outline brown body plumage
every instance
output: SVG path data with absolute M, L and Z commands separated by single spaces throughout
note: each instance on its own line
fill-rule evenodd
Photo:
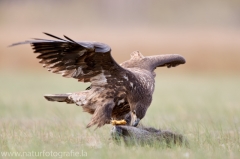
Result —
M 31 44 L 34 50 L 34 53 L 41 53 L 37 57 L 46 69 L 52 72 L 61 74 L 65 77 L 70 77 L 78 79 L 81 82 L 90 82 L 91 86 L 84 91 L 75 93 L 61 94 L 45 95 L 45 98 L 50 101 L 54 101 L 72 103 L 82 106 L 83 110 L 93 115 L 91 120 L 87 127 L 89 127 L 96 124 L 99 127 L 109 123 L 111 119 L 126 119 L 128 123 L 136 126 L 140 120 L 144 117 L 147 110 L 151 103 L 153 94 L 155 81 L 154 80 L 155 75 L 154 70 L 157 67 L 167 66 L 168 67 L 173 67 L 185 63 L 185 59 L 182 56 L 173 54 L 167 55 L 160 55 L 144 57 L 140 52 L 136 51 L 131 54 L 131 59 L 119 65 L 115 62 L 111 55 L 111 48 L 106 44 L 95 42 L 76 42 L 65 36 L 65 40 L 47 33 L 44 34 L 48 35 L 58 40 L 35 39 L 31 41 L 27 41 L 14 44 L 11 46 L 22 44 Z

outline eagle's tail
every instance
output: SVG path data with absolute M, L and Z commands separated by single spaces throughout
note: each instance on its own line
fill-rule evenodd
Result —
M 50 101 L 65 102 L 71 104 L 69 103 L 73 103 L 73 101 L 69 99 L 69 96 L 73 93 L 67 93 L 65 94 L 48 94 L 44 95 L 45 99 L 48 99 L 46 100 Z

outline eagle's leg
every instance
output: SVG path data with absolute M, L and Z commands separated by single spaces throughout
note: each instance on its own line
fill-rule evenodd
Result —
M 98 128 L 99 127 L 100 127 L 106 124 L 110 124 L 111 118 L 111 113 L 114 106 L 115 105 L 113 101 L 112 100 L 111 98 L 109 101 L 105 101 L 105 103 L 102 103 L 104 104 L 98 106 L 95 111 L 90 122 L 87 126 L 87 128 L 88 128 L 96 124 Z
M 122 119 L 124 120 L 111 120 L 111 124 L 114 125 L 126 125 L 127 124 L 126 120 Z

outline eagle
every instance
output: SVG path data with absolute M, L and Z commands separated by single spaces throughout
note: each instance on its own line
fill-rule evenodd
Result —
M 90 127 L 94 125 L 100 127 L 106 124 L 110 124 L 112 120 L 126 120 L 128 125 L 136 127 L 141 119 L 143 119 L 147 110 L 151 103 L 155 85 L 155 81 L 154 79 L 156 75 L 154 71 L 157 67 L 173 67 L 185 63 L 184 57 L 176 54 L 170 54 L 150 56 L 144 56 L 138 51 L 133 52 L 130 59 L 120 64 L 115 61 L 111 55 L 111 48 L 106 44 L 98 42 L 88 41 L 75 41 L 64 35 L 63 39 L 48 33 L 43 33 L 55 39 L 53 40 L 42 39 L 36 38 L 22 42 L 12 44 L 11 46 L 23 44 L 31 44 L 34 52 L 40 54 L 35 58 L 40 59 L 39 63 L 43 64 L 43 67 L 47 68 L 49 72 L 60 74 L 64 77 L 74 78 L 81 82 L 90 82 L 91 84 L 86 90 L 72 93 L 56 94 L 48 94 L 43 96 L 49 101 L 65 102 L 69 104 L 75 104 L 82 107 L 83 111 L 92 114 L 91 120 L 86 127 Z

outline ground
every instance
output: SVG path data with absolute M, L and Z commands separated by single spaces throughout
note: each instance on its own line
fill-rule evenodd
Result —
M 74 105 L 69 105 L 61 103 L 48 102 L 43 98 L 43 94 L 52 93 L 62 93 L 83 90 L 89 85 L 78 83 L 73 79 L 62 78 L 58 75 L 51 74 L 46 71 L 38 74 L 32 72 L 18 73 L 7 73 L 2 70 L 0 78 L 0 149 L 1 153 L 0 158 L 13 158 L 11 157 L 4 157 L 2 153 L 12 152 L 25 153 L 25 156 L 31 153 L 44 152 L 45 154 L 44 159 L 48 155 L 53 156 L 51 158 L 76 158 L 77 153 L 84 158 L 122 158 L 127 156 L 127 158 L 148 158 L 152 157 L 173 158 L 210 158 L 212 159 L 239 158 L 240 154 L 240 84 L 239 86 L 240 76 L 236 74 L 218 74 L 174 73 L 171 70 L 170 73 L 162 72 L 157 72 L 156 86 L 153 101 L 145 117 L 142 121 L 143 124 L 184 134 L 189 139 L 191 147 L 187 148 L 177 146 L 172 148 L 160 147 L 156 145 L 155 147 L 126 147 L 123 145 L 116 145 L 109 141 L 111 125 L 105 126 L 99 129 L 94 130 L 94 128 L 87 129 L 85 128 L 91 116 L 83 112 L 81 108 Z M 32 155 L 31 158 L 37 158 Z M 27 158 L 23 156 L 19 158 Z

